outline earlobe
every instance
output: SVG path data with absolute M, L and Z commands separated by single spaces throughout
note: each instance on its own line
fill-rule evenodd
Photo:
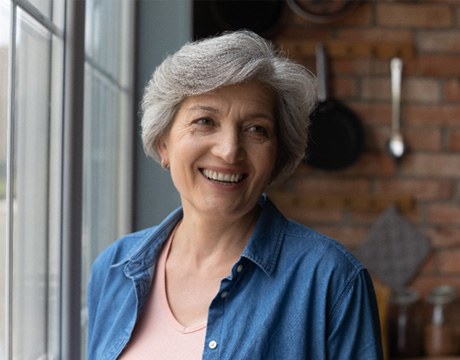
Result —
M 167 170 L 168 168 L 169 170 L 169 165 L 168 163 L 165 159 L 161 159 L 161 166 L 162 168 Z

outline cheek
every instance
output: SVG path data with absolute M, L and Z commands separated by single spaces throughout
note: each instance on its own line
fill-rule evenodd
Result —
M 271 145 L 262 151 L 253 151 L 252 153 L 255 165 L 262 171 L 267 173 L 267 176 L 271 176 L 273 171 L 275 167 L 277 155 L 277 149 L 276 145 Z
M 192 139 L 188 140 L 183 139 L 176 142 L 172 142 L 171 147 L 169 152 L 170 156 L 170 161 L 177 163 L 177 166 L 189 166 L 195 162 L 204 152 L 204 146 L 198 141 Z

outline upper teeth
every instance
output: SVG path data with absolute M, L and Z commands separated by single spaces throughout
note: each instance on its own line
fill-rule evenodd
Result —
M 243 175 L 239 174 L 226 174 L 210 170 L 203 170 L 203 174 L 207 177 L 213 180 L 225 182 L 237 182 L 242 179 Z

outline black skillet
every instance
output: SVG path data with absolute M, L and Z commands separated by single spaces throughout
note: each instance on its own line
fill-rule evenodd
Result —
M 355 113 L 339 101 L 329 98 L 327 94 L 327 67 L 325 50 L 323 44 L 318 44 L 316 49 L 317 61 L 317 73 L 319 84 L 318 94 L 319 104 L 311 116 L 311 124 L 309 130 L 309 137 L 305 159 L 306 163 L 314 167 L 325 170 L 336 170 L 344 168 L 354 163 L 359 157 L 362 152 L 364 145 L 364 134 L 361 122 Z

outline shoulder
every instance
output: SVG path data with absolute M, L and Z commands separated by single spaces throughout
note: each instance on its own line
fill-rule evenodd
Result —
M 138 231 L 126 235 L 115 241 L 103 251 L 96 259 L 93 264 L 93 268 L 104 266 L 110 266 L 119 265 L 127 262 L 134 258 L 141 257 L 144 259 L 154 257 L 158 249 L 167 238 L 174 227 L 182 216 L 182 209 L 178 208 L 168 215 L 160 224 Z
M 311 260 L 312 257 L 316 258 L 318 262 L 327 263 L 331 263 L 335 266 L 341 265 L 348 266 L 357 270 L 361 270 L 363 266 L 359 260 L 341 243 L 337 240 L 330 237 L 322 233 L 316 231 L 304 225 L 295 222 L 291 220 L 287 220 L 284 236 L 285 246 L 301 256 L 306 256 Z
M 254 232 L 253 240 L 249 245 L 250 253 L 257 262 L 263 265 L 269 275 L 275 266 L 282 272 L 287 269 L 312 275 L 319 273 L 323 276 L 332 275 L 337 278 L 344 275 L 353 276 L 363 269 L 363 265 L 357 260 L 347 248 L 338 241 L 309 227 L 286 218 L 268 198 L 262 198 L 262 212 Z
M 121 263 L 129 260 L 133 256 L 140 251 L 147 241 L 151 238 L 158 226 L 154 226 L 149 228 L 128 234 L 115 241 L 99 254 L 93 264 L 94 268 L 105 266 L 109 266 Z

